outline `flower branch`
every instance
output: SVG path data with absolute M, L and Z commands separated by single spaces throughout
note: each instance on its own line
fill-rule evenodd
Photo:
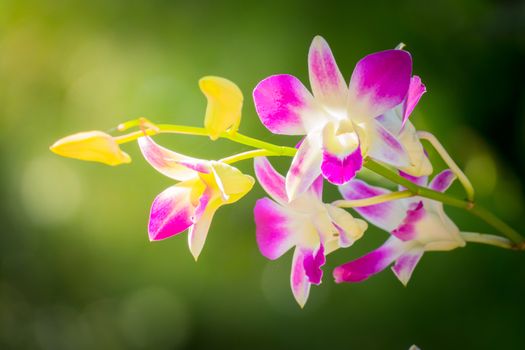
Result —
M 435 200 L 448 205 L 464 209 L 475 215 L 496 229 L 517 244 L 523 244 L 525 238 L 504 222 L 490 212 L 469 200 L 462 200 L 443 193 L 419 186 L 371 159 L 367 158 L 362 166 L 391 181 L 408 189 L 395 195 L 381 196 L 364 200 L 348 201 L 340 200 L 333 203 L 335 205 L 346 208 L 376 204 L 391 200 L 413 196 L 419 196 Z M 237 132 L 233 134 L 228 132 L 221 132 L 219 137 L 259 149 L 254 151 L 250 151 L 224 158 L 220 161 L 231 163 L 260 156 L 288 156 L 293 157 L 298 152 L 295 148 L 277 145 L 250 137 Z M 144 129 L 147 135 L 162 133 L 178 134 L 200 136 L 209 136 L 206 128 L 169 124 L 156 124 L 146 119 L 137 119 L 120 125 L 138 126 L 146 120 L 148 128 Z M 459 180 L 463 179 L 463 184 L 467 192 L 473 196 L 474 191 L 470 182 L 433 135 L 427 132 L 418 132 L 418 136 L 431 142 L 453 172 L 457 175 Z M 119 144 L 133 141 L 144 135 L 144 131 L 136 131 L 129 134 L 115 138 Z
M 370 223 L 389 233 L 389 238 L 377 249 L 357 259 L 337 267 L 332 273 L 337 283 L 362 281 L 392 265 L 395 276 L 406 286 L 423 253 L 430 251 L 446 251 L 465 246 L 468 242 L 481 243 L 508 249 L 525 250 L 525 238 L 489 211 L 474 203 L 474 189 L 470 181 L 434 135 L 416 129 L 408 118 L 427 89 L 418 75 L 412 75 L 412 57 L 401 44 L 396 48 L 367 55 L 357 63 L 348 84 L 339 70 L 327 41 L 317 35 L 312 42 L 308 55 L 310 90 L 298 79 L 288 74 L 272 75 L 261 81 L 253 90 L 255 109 L 263 125 L 274 134 L 303 136 L 296 148 L 274 144 L 239 133 L 244 96 L 235 83 L 221 77 L 207 76 L 200 79 L 199 86 L 207 101 L 203 127 L 154 123 L 144 118 L 133 119 L 118 125 L 117 130 L 126 134 L 113 136 L 101 131 L 81 132 L 58 140 L 49 149 L 65 157 L 98 162 L 114 166 L 131 162 L 131 157 L 120 149 L 121 144 L 137 141 L 143 156 L 152 167 L 176 182 L 156 197 L 151 207 L 148 228 L 149 240 L 157 241 L 188 231 L 188 246 L 195 259 L 201 254 L 213 218 L 219 207 L 237 202 L 252 189 L 255 180 L 230 164 L 254 158 L 255 177 L 269 197 L 257 200 L 254 210 L 257 243 L 262 254 L 273 261 L 293 248 L 291 283 L 293 295 L 301 307 L 306 303 L 311 286 L 320 284 L 327 255 L 340 248 L 347 248 L 362 237 Z M 209 137 L 213 141 L 221 138 L 254 148 L 219 160 L 199 159 L 178 153 L 155 143 L 152 137 L 158 134 L 177 134 Z M 443 204 L 468 210 L 506 237 L 461 231 L 444 211 Z M 399 186 L 399 191 L 373 186 L 355 177 L 364 167 Z M 422 144 L 422 140 L 429 142 L 449 168 L 436 174 Z M 278 173 L 267 158 L 275 156 L 293 157 L 286 176 Z M 322 201 L 324 183 L 336 184 L 343 199 L 328 203 Z M 466 201 L 445 193 L 457 178 L 466 192 Z M 353 213 L 342 208 L 353 208 L 362 218 L 354 218 Z

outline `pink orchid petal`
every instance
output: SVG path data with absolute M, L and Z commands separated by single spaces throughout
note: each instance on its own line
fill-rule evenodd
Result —
M 336 154 L 332 154 L 327 151 L 323 151 L 323 159 L 321 169 L 323 175 L 331 184 L 341 185 L 349 181 L 354 178 L 357 172 L 361 170 L 363 162 L 363 158 L 361 152 L 361 148 L 358 147 L 347 155 L 340 156 Z
M 314 136 L 307 136 L 302 143 L 298 151 L 294 157 L 290 168 L 286 176 L 286 188 L 288 200 L 291 201 L 298 197 L 302 193 L 306 192 L 321 173 L 322 154 L 320 148 L 321 148 Z
M 204 166 L 205 162 L 201 160 L 193 158 L 174 152 L 155 143 L 149 136 L 148 136 L 138 138 L 138 143 L 142 153 L 145 158 L 151 166 L 164 175 L 173 179 L 180 181 L 188 180 L 197 176 L 197 169 L 200 169 Z
M 190 197 L 191 195 L 191 188 L 187 186 L 180 186 L 183 183 L 170 187 L 157 196 L 154 201 L 151 208 L 148 229 L 149 237 L 151 241 L 161 240 L 172 236 L 182 232 L 187 229 L 193 224 L 192 219 L 195 209 L 191 203 Z
M 450 169 L 446 169 L 434 177 L 429 186 L 430 189 L 441 192 L 444 192 L 450 187 L 457 177 L 456 176 Z
M 266 157 L 257 157 L 254 161 L 255 174 L 261 187 L 277 202 L 283 204 L 288 202 L 288 198 L 286 192 L 285 178 L 275 170 L 269 161 Z
M 379 273 L 387 267 L 403 253 L 405 248 L 401 241 L 394 237 L 390 237 L 381 247 L 357 259 L 337 267 L 334 269 L 333 274 L 336 283 L 348 282 L 351 283 L 364 281 L 373 275 Z
M 324 106 L 329 108 L 343 110 L 346 105 L 348 90 L 346 83 L 337 65 L 328 43 L 321 36 L 316 36 L 313 40 L 309 51 L 308 60 L 310 84 L 316 100 Z
M 415 184 L 419 186 L 426 187 L 428 182 L 428 177 L 426 176 L 422 176 L 416 177 L 418 176 L 413 176 L 402 171 L 399 171 L 399 175 L 410 181 Z
M 414 248 L 403 254 L 397 259 L 392 269 L 397 278 L 401 281 L 402 284 L 406 286 L 411 277 L 413 271 L 417 265 L 424 252 L 422 249 Z
M 292 264 L 291 279 L 291 287 L 294 297 L 300 306 L 303 308 L 308 298 L 311 284 L 310 283 L 304 267 L 305 252 L 301 248 L 297 247 L 294 252 Z
M 305 253 L 305 258 L 304 256 L 303 264 L 306 276 L 308 277 L 308 281 L 312 284 L 316 284 L 317 285 L 321 284 L 323 273 L 321 267 L 325 265 L 326 259 L 324 252 L 324 248 L 322 243 L 317 251 L 318 252 L 309 252 Z
M 409 166 L 409 159 L 407 151 L 400 141 L 385 128 L 375 121 L 371 121 L 369 130 L 370 140 L 368 155 L 369 156 L 374 159 L 396 167 Z
M 407 211 L 406 212 L 406 216 L 401 224 L 395 229 L 391 231 L 392 234 L 401 240 L 405 241 L 409 241 L 415 239 L 418 233 L 416 230 L 416 224 L 424 218 L 426 214 L 426 210 L 425 209 L 422 201 L 418 201 L 420 202 L 411 203 Z
M 388 50 L 368 55 L 358 62 L 353 72 L 349 87 L 349 107 L 351 113 L 370 118 L 374 118 L 380 115 L 403 102 L 407 94 L 411 78 L 412 64 L 411 56 L 408 52 L 401 50 Z
M 403 108 L 403 112 L 402 127 L 404 126 L 412 112 L 418 103 L 423 94 L 426 92 L 426 87 L 421 81 L 420 76 L 413 76 L 410 81 L 410 84 L 408 90 L 407 96 L 404 103 Z
M 268 198 L 262 198 L 257 201 L 254 209 L 254 213 L 256 228 L 256 238 L 259 249 L 264 256 L 271 260 L 277 259 L 290 249 L 295 244 L 294 233 L 291 229 L 293 226 L 290 218 L 285 208 L 274 202 Z
M 195 213 L 194 223 L 190 228 L 188 234 L 188 243 L 190 251 L 195 259 L 197 260 L 202 250 L 214 215 L 220 205 L 220 200 L 212 199 L 209 194 L 205 193 L 200 199 L 200 203 Z
M 261 81 L 255 88 L 253 92 L 255 107 L 261 121 L 272 133 L 288 135 L 302 135 L 306 134 L 305 126 L 316 120 L 319 115 L 316 102 L 311 94 L 297 78 L 290 75 L 283 74 L 271 76 Z
M 313 193 L 314 197 L 322 201 L 323 188 L 324 180 L 323 176 L 318 176 L 318 177 L 312 184 L 310 188 L 311 193 Z
M 405 209 L 401 202 L 395 201 L 390 201 L 384 203 L 361 207 L 354 208 L 359 214 L 376 226 L 388 232 L 396 228 L 403 220 L 405 216 Z M 360 180 L 354 179 L 338 188 L 344 199 L 352 200 L 368 198 L 384 194 L 390 193 L 390 191 L 379 187 L 371 186 Z
M 210 167 L 209 163 L 203 160 L 193 159 L 195 160 L 190 161 L 186 160 L 182 161 L 177 161 L 177 165 L 178 164 L 199 173 L 206 174 L 208 174 L 212 171 Z

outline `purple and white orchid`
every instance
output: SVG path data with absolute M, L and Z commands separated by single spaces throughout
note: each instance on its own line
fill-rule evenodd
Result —
M 395 261 L 392 270 L 401 282 L 406 286 L 414 269 L 425 251 L 446 251 L 465 246 L 466 242 L 461 236 L 458 228 L 444 212 L 442 203 L 418 196 L 354 209 L 371 223 L 386 231 L 390 232 L 392 236 L 379 248 L 355 260 L 337 267 L 333 272 L 336 282 L 360 282 L 383 270 Z M 350 200 L 367 198 L 388 193 L 387 189 L 371 186 L 360 180 L 353 180 L 339 188 L 344 198 Z M 443 192 L 452 184 L 456 177 L 450 170 L 445 170 L 434 177 L 428 186 L 432 190 Z M 406 174 L 401 174 L 421 186 L 427 186 L 427 177 L 413 177 Z
M 254 180 L 251 176 L 243 174 L 237 169 L 224 163 L 216 161 L 207 161 L 186 156 L 157 145 L 149 136 L 139 138 L 138 142 L 142 153 L 151 166 L 164 175 L 180 182 L 166 189 L 155 198 L 151 208 L 148 229 L 150 241 L 162 240 L 189 229 L 188 241 L 190 250 L 195 259 L 197 259 L 203 247 L 213 217 L 217 209 L 222 205 L 236 202 L 253 188 Z
M 362 236 L 367 227 L 366 221 L 353 218 L 351 214 L 340 208 L 322 202 L 323 177 L 319 177 L 313 182 L 309 189 L 293 200 L 289 202 L 285 188 L 285 178 L 275 170 L 265 157 L 255 158 L 255 173 L 258 181 L 271 198 L 262 198 L 257 201 L 254 211 L 257 243 L 262 254 L 273 261 L 295 246 L 291 275 L 291 286 L 293 295 L 302 308 L 308 297 L 311 284 L 321 284 L 323 272 L 321 268 L 326 260 L 325 256 L 339 248 L 348 247 Z
M 261 81 L 252 92 L 256 109 L 262 123 L 273 133 L 304 136 L 295 148 L 274 144 L 239 133 L 243 95 L 237 85 L 222 77 L 210 76 L 202 78 L 199 84 L 208 101 L 203 128 L 192 126 L 154 123 L 144 118 L 126 121 L 115 128 L 119 133 L 129 130 L 128 134 L 112 135 L 97 131 L 77 133 L 61 139 L 51 146 L 52 151 L 62 156 L 114 165 L 129 163 L 132 159 L 120 149 L 122 144 L 137 140 L 145 159 L 159 172 L 178 182 L 157 195 L 151 206 L 148 226 L 149 240 L 162 240 L 188 230 L 188 244 L 192 255 L 197 259 L 202 250 L 215 212 L 223 205 L 237 202 L 252 189 L 255 180 L 229 164 L 254 158 L 255 176 L 269 196 L 258 200 L 254 209 L 257 244 L 262 255 L 273 261 L 294 248 L 290 282 L 293 295 L 301 308 L 306 304 L 312 284 L 319 285 L 322 281 L 326 256 L 337 249 L 348 247 L 363 236 L 369 222 L 388 232 L 391 236 L 380 247 L 357 259 L 337 267 L 333 272 L 336 282 L 360 282 L 389 267 L 405 286 L 425 251 L 448 251 L 465 245 L 467 241 L 488 244 L 508 249 L 525 250 L 525 237 L 487 211 L 475 204 L 474 188 L 467 177 L 432 133 L 415 129 L 409 118 L 426 89 L 420 78 L 412 75 L 412 56 L 400 47 L 367 55 L 356 64 L 348 84 L 339 70 L 329 45 L 322 37 L 316 36 L 309 47 L 308 64 L 311 92 L 295 77 L 287 74 L 273 75 Z M 159 146 L 149 137 L 161 133 L 208 136 L 212 140 L 223 138 L 254 148 L 215 161 L 192 158 Z M 507 237 L 474 232 L 461 232 L 444 211 L 443 203 L 469 210 Z M 354 178 L 367 159 L 367 168 L 374 173 L 406 187 L 396 193 Z M 442 171 L 428 184 L 428 176 L 434 171 L 420 140 L 428 141 L 451 170 Z M 324 179 L 337 186 L 345 199 L 327 204 L 322 199 Z M 265 156 L 291 156 L 293 160 L 285 177 L 278 173 Z M 444 193 L 457 177 L 465 190 L 466 201 Z M 357 218 L 342 208 L 354 208 L 365 220 Z
M 311 45 L 308 58 L 309 75 L 313 96 L 296 77 L 284 74 L 271 76 L 258 83 L 253 93 L 256 110 L 263 124 L 273 133 L 289 135 L 306 135 L 293 161 L 286 178 L 286 190 L 289 198 L 293 199 L 308 189 L 315 179 L 321 174 L 330 182 L 338 185 L 343 184 L 352 179 L 362 166 L 364 155 L 397 167 L 410 169 L 412 165 L 407 148 L 397 137 L 401 129 L 391 130 L 383 125 L 382 120 L 391 118 L 380 117 L 397 107 L 402 109 L 402 119 L 403 125 L 425 90 L 418 77 L 411 78 L 412 62 L 409 52 L 401 50 L 387 50 L 368 55 L 357 63 L 348 86 L 338 68 L 329 46 L 322 37 L 316 36 Z

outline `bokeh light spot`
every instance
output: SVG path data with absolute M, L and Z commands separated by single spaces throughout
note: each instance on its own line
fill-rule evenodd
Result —
M 128 342 L 129 346 L 136 349 L 173 349 L 180 348 L 184 343 L 188 335 L 189 328 L 189 319 L 185 304 L 176 296 L 164 289 L 153 287 L 137 291 L 129 296 L 122 302 L 119 321 L 119 324 L 125 338 Z
M 493 192 L 497 182 L 498 175 L 495 161 L 489 153 L 479 153 L 470 158 L 466 164 L 465 173 L 470 180 L 479 195 L 488 195 Z
M 51 226 L 65 223 L 75 214 L 82 199 L 82 186 L 77 174 L 71 169 L 63 159 L 58 159 L 50 155 L 38 157 L 29 161 L 23 173 L 21 181 L 21 198 L 26 213 L 35 224 L 47 226 Z

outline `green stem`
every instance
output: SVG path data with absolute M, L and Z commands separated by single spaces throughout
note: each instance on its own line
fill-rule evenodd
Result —
M 209 136 L 208 132 L 205 128 L 188 126 L 168 124 L 155 124 L 160 134 L 161 133 L 170 133 L 190 135 L 199 136 Z
M 114 137 L 114 139 L 118 144 L 122 144 L 130 142 L 135 140 L 141 137 L 145 134 L 150 136 L 158 133 L 159 132 L 153 129 L 147 129 L 143 131 L 136 131 L 122 136 Z
M 228 139 L 235 142 L 256 148 L 264 149 L 270 152 L 274 155 L 291 156 L 295 155 L 297 149 L 290 147 L 280 146 L 246 136 L 237 132 L 235 133 L 222 132 L 219 137 Z M 208 132 L 205 128 L 168 124 L 153 124 L 157 128 L 151 131 L 151 134 L 162 133 L 170 133 L 200 136 L 209 136 Z M 123 143 L 132 141 L 144 135 L 142 131 L 138 131 L 118 138 L 117 139 L 119 143 Z M 122 137 L 122 142 L 119 141 Z M 148 133 L 148 128 L 146 132 Z
M 221 159 L 220 162 L 226 163 L 227 164 L 231 164 L 240 161 L 253 158 L 255 157 L 266 156 L 278 156 L 274 152 L 263 149 L 256 149 L 258 150 L 254 150 L 241 153 Z
M 289 156 L 294 156 L 296 152 L 295 148 L 283 146 L 280 146 L 256 139 L 237 132 L 233 133 L 224 132 L 218 137 L 227 139 L 242 144 L 256 148 L 264 149 L 274 154 L 272 155 Z M 208 136 L 208 132 L 205 128 L 183 126 L 166 124 L 159 124 L 157 126 L 160 133 L 172 133 L 193 135 L 202 136 Z
M 239 133 L 232 134 L 225 132 L 220 135 L 221 138 L 226 138 L 232 141 L 236 142 L 256 148 L 262 148 L 272 152 L 276 155 L 287 156 L 294 156 L 297 150 L 291 147 L 281 146 L 276 145 L 253 138 L 244 135 Z
M 352 200 L 339 200 L 332 202 L 332 206 L 333 205 L 343 208 L 347 208 L 360 207 L 378 204 L 386 202 L 414 196 L 414 194 L 410 191 L 406 190 L 406 191 L 393 192 L 384 194 L 362 199 Z
M 364 165 L 365 167 L 395 183 L 405 187 L 415 195 L 435 200 L 448 205 L 464 209 L 472 213 L 496 229 L 511 240 L 521 246 L 525 246 L 525 238 L 512 228 L 493 214 L 485 209 L 469 201 L 461 200 L 450 196 L 443 193 L 419 186 L 406 179 L 382 165 L 371 160 L 367 159 Z
M 525 250 L 525 238 L 521 235 L 515 230 L 500 219 L 492 213 L 484 208 L 476 205 L 472 207 L 469 211 L 473 214 L 481 219 L 502 233 L 511 240 L 517 244 L 519 249 Z
M 443 203 L 449 205 L 465 209 L 467 209 L 473 205 L 471 202 L 466 201 L 455 198 L 443 193 L 432 190 L 428 188 L 419 186 L 387 168 L 384 166 L 368 158 L 365 162 L 364 166 L 367 168 L 393 182 L 404 187 L 415 195 L 435 200 Z

